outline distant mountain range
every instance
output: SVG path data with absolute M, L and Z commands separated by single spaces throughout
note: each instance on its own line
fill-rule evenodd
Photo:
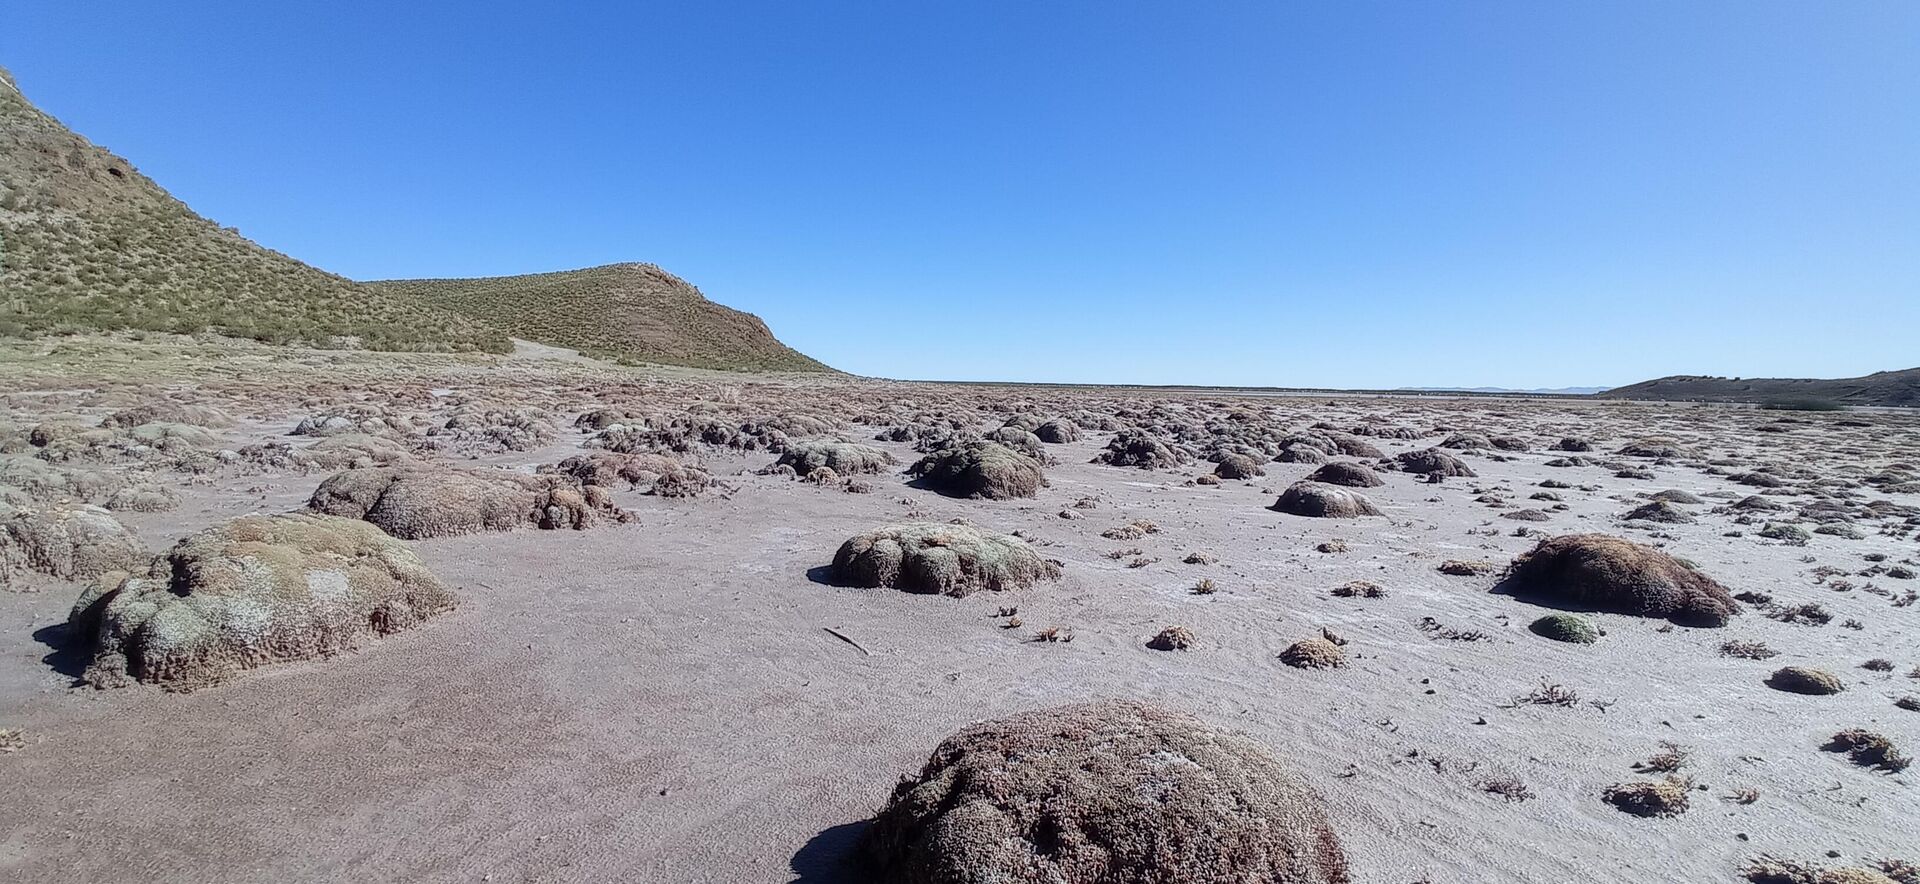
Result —
M 1879 372 L 1862 377 L 1837 379 L 1768 378 L 1734 378 L 1707 376 L 1669 376 L 1609 390 L 1599 394 L 1600 398 L 1615 399 L 1723 402 L 1793 405 L 1880 406 L 1920 407 L 1920 367 L 1901 370 Z
M 1589 387 L 1533 388 L 1475 387 L 1403 387 L 1394 389 L 1404 392 L 1458 393 L 1563 395 L 1574 396 L 1598 394 L 1608 390 L 1608 387 Z

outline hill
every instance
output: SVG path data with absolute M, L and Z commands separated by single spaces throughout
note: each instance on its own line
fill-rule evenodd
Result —
M 374 290 L 263 247 L 199 215 L 117 155 L 94 145 L 30 103 L 7 72 L 0 68 L 0 335 L 29 336 L 77 331 L 208 332 L 275 343 L 417 351 L 508 351 L 506 335 L 456 313 Z
M 693 286 L 652 264 L 623 263 L 576 270 L 492 278 L 396 280 L 367 283 L 376 290 L 455 310 L 519 338 L 570 348 L 598 357 L 734 370 L 831 371 L 828 367 L 782 344 L 758 317 L 711 302 Z
M 1920 407 L 1920 367 L 1904 370 L 1880 372 L 1862 377 L 1838 379 L 1754 378 L 1733 378 L 1702 376 L 1670 376 L 1612 389 L 1596 396 L 1609 399 L 1708 401 L 1790 405 L 1817 405 L 1827 403 L 1838 405 Z

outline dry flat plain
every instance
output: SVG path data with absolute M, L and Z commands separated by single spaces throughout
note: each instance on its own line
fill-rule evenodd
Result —
M 1920 416 L 1534 400 L 1304 397 L 910 384 L 617 368 L 549 352 L 502 358 L 323 353 L 200 341 L 74 339 L 0 347 L 0 522 L 0 877 L 10 881 L 865 881 L 870 822 L 941 741 L 973 722 L 1099 699 L 1142 700 L 1251 737 L 1318 796 L 1354 881 L 1904 881 L 1920 858 L 1920 797 L 1903 755 L 1920 749 Z M 1570 597 L 1508 565 L 1552 537 L 1620 537 L 1687 592 L 1619 574 L 1618 597 Z M 905 522 L 945 554 L 981 536 L 995 551 L 985 565 L 834 566 L 848 539 Z M 266 522 L 202 536 L 149 577 L 146 557 L 235 519 L 307 510 L 334 514 L 271 524 L 331 526 L 324 540 L 241 538 Z M 354 598 L 377 583 L 386 601 L 347 627 L 312 620 L 320 599 Z M 1365 465 L 1380 485 L 1301 483 L 1329 462 Z M 282 555 L 328 555 L 345 564 L 281 586 Z M 191 614 L 188 603 L 217 591 L 264 593 Z M 1167 870 L 1089 880 L 1215 880 Z M 851 586 L 864 575 L 948 593 Z M 1579 583 L 1579 548 L 1553 578 Z

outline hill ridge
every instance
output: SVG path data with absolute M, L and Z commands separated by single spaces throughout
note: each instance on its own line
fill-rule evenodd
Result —
M 1857 377 L 1833 379 L 1801 378 L 1745 378 L 1699 375 L 1672 375 L 1616 388 L 1597 394 L 1595 398 L 1766 403 L 1791 399 L 1813 400 L 1845 405 L 1920 407 L 1920 367 L 1883 371 Z
M 274 343 L 390 350 L 506 352 L 511 346 L 500 332 L 451 311 L 391 297 L 246 239 L 238 231 L 201 216 L 122 157 L 90 141 L 31 103 L 10 71 L 0 70 L 0 174 L 0 334 L 31 336 L 79 331 L 213 333 Z
M 510 335 L 548 345 L 567 347 L 598 357 L 708 368 L 812 372 L 833 370 L 780 342 L 760 317 L 712 301 L 688 281 L 650 262 L 618 262 L 583 268 L 502 276 L 402 279 L 367 281 L 369 287 L 447 308 L 486 323 Z

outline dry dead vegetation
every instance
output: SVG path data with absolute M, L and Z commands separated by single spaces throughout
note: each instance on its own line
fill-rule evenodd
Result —
M 1901 414 L 1777 424 L 1737 410 L 906 385 L 835 379 L 800 381 L 488 357 L 289 354 L 224 341 L 72 341 L 0 348 L 0 571 L 14 623 L 45 622 L 34 598 L 57 601 L 86 683 L 202 690 L 257 667 L 354 655 L 366 672 L 411 648 L 415 659 L 491 658 L 495 614 L 526 593 L 552 597 L 554 618 L 505 642 L 556 668 L 585 655 L 659 691 L 631 713 L 690 759 L 709 751 L 779 765 L 739 741 L 744 708 L 771 715 L 814 765 L 842 763 L 851 732 L 909 756 L 971 719 L 883 804 L 887 770 L 827 768 L 858 795 L 799 807 L 764 791 L 712 811 L 798 841 L 879 810 L 853 851 L 873 881 L 1306 881 L 1441 879 L 1470 860 L 1581 819 L 1591 838 L 1486 873 L 1575 867 L 1604 878 L 1612 851 L 1658 827 L 1701 832 L 1702 854 L 1673 860 L 1692 879 L 1837 881 L 1868 873 L 1759 860 L 1763 853 L 1817 856 L 1841 829 L 1892 854 L 1902 836 L 1919 661 L 1912 580 L 1920 512 L 1920 422 Z M 6 764 L 65 752 L 72 726 L 40 654 L 15 653 L 5 684 L 32 685 Z M 626 602 L 653 638 L 606 640 L 566 618 Z M 274 688 L 324 710 L 327 665 L 282 666 Z M 831 692 L 833 726 L 803 714 L 767 672 Z M 693 801 L 622 808 L 652 838 L 666 816 L 707 813 Z M 1464 807 L 1499 814 L 1429 837 L 1421 824 Z M 1148 687 L 1179 712 L 1127 701 L 1057 706 L 1069 698 L 1126 695 Z M 712 734 L 662 726 L 651 703 L 682 721 L 728 723 Z M 733 881 L 778 875 L 761 863 L 712 870 Z M 569 757 L 619 756 L 618 746 L 567 745 Z M 183 699 L 196 714 L 223 715 L 205 692 Z M 917 599 L 837 588 L 887 587 L 945 598 Z M 646 878 L 645 869 L 615 863 L 609 877 Z M 1339 791 L 1326 807 L 1307 782 Z

